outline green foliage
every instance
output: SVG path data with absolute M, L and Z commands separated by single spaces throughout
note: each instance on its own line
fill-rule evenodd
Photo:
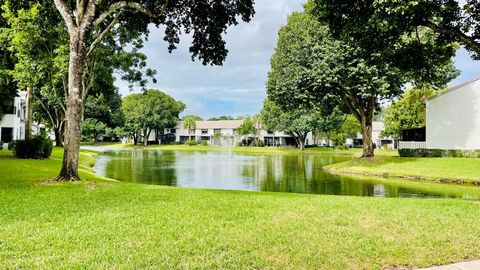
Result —
M 252 117 L 248 116 L 246 116 L 243 122 L 237 130 L 237 133 L 241 136 L 245 136 L 254 135 L 256 134 L 256 130 L 254 121 L 253 121 Z
M 400 149 L 398 150 L 400 157 L 452 157 L 475 158 L 480 158 L 480 150 L 455 150 L 433 149 Z
M 196 122 L 197 120 L 193 117 L 187 117 L 183 119 L 183 126 L 185 129 L 194 130 L 196 127 Z
M 418 57 L 413 65 L 420 65 L 429 60 L 425 57 L 440 46 L 454 42 L 459 42 L 471 52 L 474 59 L 480 59 L 480 2 L 476 0 L 461 1 L 439 0 L 398 1 L 394 0 L 376 0 L 372 1 L 354 0 L 341 1 L 329 0 L 315 1 L 318 5 L 316 11 L 328 19 L 332 29 L 339 34 L 352 36 L 365 47 L 370 43 L 394 44 L 402 40 L 402 36 L 413 34 L 419 29 L 427 27 L 436 33 L 435 42 L 438 47 L 422 47 L 415 43 L 410 43 L 410 48 L 416 51 L 418 55 L 412 56 L 404 54 L 406 62 Z M 376 34 L 378 39 L 367 41 L 372 34 Z M 396 51 L 393 46 L 392 52 Z M 363 31 L 364 38 L 360 32 Z M 362 25 L 361 29 L 358 25 Z
M 3 146 L 4 142 L 0 141 L 0 150 L 3 150 Z
M 358 133 L 362 132 L 361 131 L 361 127 L 358 121 L 355 117 L 354 115 L 348 115 L 343 123 L 341 130 L 342 130 L 342 135 L 347 139 L 353 139 L 357 138 Z
M 182 122 L 183 121 L 188 118 L 192 118 L 196 121 L 203 121 L 203 118 L 199 117 L 201 116 L 193 115 L 187 115 L 181 118 Z
M 125 131 L 129 132 L 131 136 L 135 137 L 143 132 L 145 137 L 147 137 L 147 133 L 152 130 L 162 130 L 167 127 L 175 125 L 179 117 L 179 114 L 185 109 L 185 105 L 181 101 L 177 101 L 170 96 L 158 90 L 151 89 L 143 93 L 138 93 L 129 95 L 123 98 L 122 106 L 122 110 L 125 117 Z
M 386 109 L 384 117 L 385 129 L 380 136 L 387 137 L 391 136 L 397 139 L 401 137 L 401 130 L 409 128 L 416 128 L 425 126 L 425 117 L 426 111 L 424 102 L 429 98 L 433 96 L 437 92 L 431 87 L 425 86 L 421 88 L 417 87 L 406 90 L 398 100 Z
M 95 142 L 97 141 L 99 136 L 104 135 L 106 135 L 107 128 L 106 124 L 96 119 L 92 118 L 89 118 L 84 121 L 83 127 L 82 134 L 90 139 Z
M 198 144 L 197 141 L 193 140 L 189 140 L 185 141 L 185 144 L 189 146 L 196 146 Z
M 46 134 L 35 135 L 31 140 L 19 140 L 15 141 L 12 145 L 12 150 L 15 157 L 25 159 L 29 158 L 34 159 L 49 158 L 52 153 L 53 147 L 53 142 L 48 138 Z
M 201 145 L 204 146 L 208 146 L 209 144 L 210 143 L 206 140 L 202 140 Z
M 235 120 L 235 118 L 231 116 L 220 116 L 218 117 L 213 117 L 208 119 L 208 121 L 212 121 L 227 120 Z

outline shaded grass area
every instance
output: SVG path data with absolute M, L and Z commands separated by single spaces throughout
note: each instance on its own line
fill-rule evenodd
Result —
M 426 266 L 479 258 L 480 224 L 480 205 L 477 201 L 445 200 L 395 199 L 224 191 L 163 187 L 106 181 L 89 172 L 95 153 L 82 151 L 82 177 L 88 181 L 76 183 L 50 184 L 42 181 L 56 175 L 60 167 L 60 159 L 44 160 L 17 160 L 10 158 L 6 151 L 0 151 L 0 263 L 3 268 L 38 268 L 189 269 L 244 268 L 293 269 L 380 269 L 387 266 Z M 55 149 L 54 158 L 61 158 L 61 149 Z
M 428 180 L 447 182 L 460 182 L 480 184 L 480 159 L 468 158 L 405 158 L 391 156 L 377 155 L 375 158 L 368 158 L 356 159 L 349 161 L 330 165 L 325 167 L 327 170 L 372 175 L 379 175 L 387 177 L 407 177 Z

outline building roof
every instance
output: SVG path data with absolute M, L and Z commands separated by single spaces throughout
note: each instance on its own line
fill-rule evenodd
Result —
M 456 86 L 452 87 L 447 90 L 440 93 L 429 98 L 428 101 L 429 101 L 436 98 L 459 89 L 465 86 L 473 83 L 480 80 L 480 76 L 475 78 L 460 84 Z
M 240 126 L 243 122 L 243 120 L 221 120 L 217 121 L 196 121 L 196 129 L 236 129 L 240 127 Z M 178 121 L 175 127 L 176 129 L 180 129 L 184 128 L 183 125 L 184 121 Z

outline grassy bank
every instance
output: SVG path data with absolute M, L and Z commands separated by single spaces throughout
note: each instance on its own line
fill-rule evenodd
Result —
M 42 181 L 56 175 L 60 167 L 61 150 L 55 149 L 53 160 L 15 160 L 5 151 L 0 151 L 0 268 L 34 268 L 193 269 L 247 269 L 258 268 L 281 269 L 379 269 L 389 266 L 411 266 L 420 267 L 479 258 L 480 203 L 472 201 L 452 200 L 392 199 L 207 190 L 164 187 L 122 183 L 99 178 L 88 170 L 94 162 L 94 152 L 82 152 L 82 177 L 87 180 L 79 183 L 52 184 Z
M 326 166 L 326 169 L 334 172 L 338 172 L 379 176 L 388 177 L 397 177 L 444 182 L 467 183 L 480 184 L 480 159 L 466 158 L 405 158 L 381 155 L 375 157 L 366 159 L 356 159 L 349 161 Z

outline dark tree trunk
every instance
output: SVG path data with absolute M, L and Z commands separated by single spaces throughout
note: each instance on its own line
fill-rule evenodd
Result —
M 362 157 L 373 157 L 374 155 L 374 151 L 372 139 L 372 117 L 367 115 L 362 117 L 361 122 L 362 133 L 363 147 L 363 152 Z
M 55 146 L 59 147 L 63 146 L 61 134 L 60 128 L 54 128 L 55 140 Z
M 58 181 L 75 181 L 80 180 L 78 172 L 78 167 L 80 143 L 83 117 L 83 78 L 85 73 L 86 55 L 87 51 L 84 39 L 78 30 L 74 33 L 70 33 L 70 49 L 69 70 L 68 93 L 66 119 L 65 139 L 63 165 L 59 175 L 57 178 Z
M 25 129 L 25 139 L 27 140 L 31 140 L 32 138 L 32 120 L 33 115 L 32 110 L 33 105 L 32 102 L 32 96 L 33 92 L 31 87 L 28 87 L 27 89 L 26 102 Z
M 134 134 L 133 137 L 133 144 L 136 145 L 137 145 L 138 141 L 137 138 L 138 138 L 136 134 Z

